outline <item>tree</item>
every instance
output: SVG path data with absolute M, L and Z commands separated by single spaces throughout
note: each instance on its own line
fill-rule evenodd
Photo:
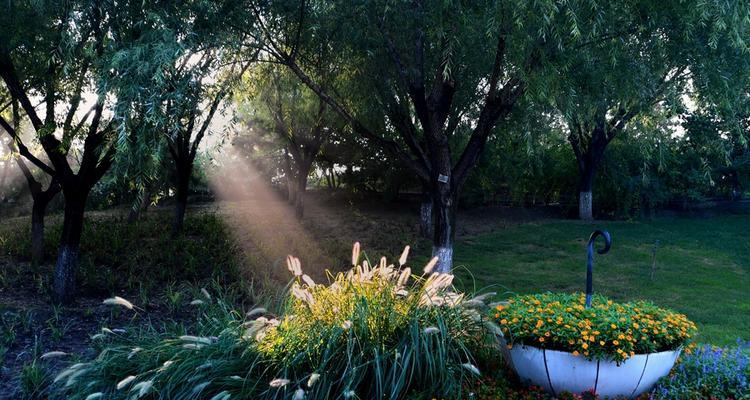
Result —
M 623 16 L 607 28 L 610 32 L 620 29 L 621 33 L 580 49 L 571 58 L 570 67 L 560 72 L 560 90 L 552 101 L 567 122 L 569 141 L 577 160 L 579 171 L 579 217 L 584 220 L 593 220 L 592 189 L 596 172 L 612 139 L 623 133 L 634 118 L 656 112 L 668 118 L 678 115 L 683 111 L 682 96 L 688 94 L 691 82 L 702 79 L 697 76 L 711 69 L 718 70 L 727 56 L 747 47 L 742 34 L 748 13 L 747 7 L 741 5 L 682 2 L 666 7 L 662 3 L 642 2 L 634 12 Z M 729 55 L 710 50 L 716 40 L 725 42 Z M 593 8 L 588 15 L 578 15 L 586 19 L 601 18 L 601 10 Z
M 439 258 L 436 271 L 451 270 L 457 204 L 460 190 L 494 129 L 503 123 L 526 92 L 547 95 L 557 73 L 581 49 L 607 39 L 621 36 L 629 14 L 640 12 L 638 2 L 560 2 L 551 1 L 484 1 L 458 4 L 434 1 L 399 2 L 373 1 L 346 2 L 280 1 L 265 9 L 252 0 L 246 8 L 253 12 L 256 30 L 265 40 L 265 52 L 284 64 L 349 123 L 355 132 L 378 144 L 400 160 L 429 187 L 434 221 L 433 254 Z M 346 66 L 340 74 L 355 74 L 363 88 L 354 92 L 327 85 L 316 77 L 317 70 L 306 50 L 319 48 L 322 42 L 334 49 Z M 386 131 L 375 130 L 366 116 L 386 115 Z M 584 22 L 592 7 L 601 14 L 599 18 Z M 369 104 L 369 109 L 356 108 L 352 96 Z
M 329 106 L 286 70 L 275 66 L 266 65 L 256 69 L 247 81 L 252 86 L 249 101 L 255 101 L 253 119 L 255 123 L 263 125 L 264 131 L 273 133 L 282 150 L 282 165 L 287 183 L 289 200 L 294 204 L 296 214 L 299 219 L 303 216 L 305 194 L 309 176 L 313 166 L 323 146 L 328 143 L 333 131 L 341 132 L 344 128 L 337 116 L 329 110 Z
M 164 120 L 159 123 L 165 130 L 168 149 L 174 164 L 176 199 L 173 226 L 173 232 L 178 233 L 182 230 L 188 199 L 190 181 L 197 152 L 201 142 L 209 131 L 211 123 L 222 102 L 229 92 L 231 84 L 241 73 L 234 71 L 223 71 L 229 75 L 218 82 L 212 82 L 218 72 L 214 66 L 220 59 L 215 51 L 188 52 L 167 70 L 166 87 L 156 90 L 163 90 L 166 95 L 164 102 Z M 191 58 L 199 61 L 190 62 Z
M 105 113 L 107 94 L 100 68 L 111 26 L 103 5 L 96 1 L 60 2 L 37 2 L 15 1 L 2 5 L 5 9 L 0 18 L 2 25 L 8 27 L 11 34 L 0 37 L 0 76 L 13 100 L 19 103 L 48 159 L 49 164 L 32 155 L 14 130 L 9 131 L 17 146 L 20 154 L 59 183 L 65 198 L 63 227 L 53 281 L 53 291 L 57 301 L 70 302 L 75 292 L 75 276 L 86 200 L 91 189 L 109 168 L 115 151 L 110 142 L 114 132 L 112 123 Z M 96 93 L 94 104 L 82 117 L 76 118 L 86 92 Z M 80 146 L 80 162 L 76 164 L 69 154 L 74 145 Z M 43 115 L 39 113 L 31 99 L 42 99 L 45 111 Z M 3 125 L 7 131 L 10 125 L 3 120 Z
M 17 152 L 15 139 L 20 131 L 21 117 L 17 101 L 12 100 L 10 104 L 12 107 L 12 126 L 6 126 L 7 122 L 4 118 L 0 118 L 0 124 L 6 132 L 10 136 L 11 140 L 5 144 L 10 155 L 22 172 L 28 186 L 32 199 L 31 236 L 31 259 L 32 265 L 38 265 L 42 263 L 44 259 L 44 241 L 45 219 L 48 205 L 60 191 L 61 189 L 59 184 L 54 176 L 49 176 L 49 182 L 46 189 L 45 189 L 42 181 L 36 177 L 22 157 L 16 155 Z M 2 180 L 4 181 L 6 177 L 8 165 L 6 165 Z M 4 187 L 4 182 L 0 182 L 0 187 Z M 23 147 L 23 143 L 18 143 Z

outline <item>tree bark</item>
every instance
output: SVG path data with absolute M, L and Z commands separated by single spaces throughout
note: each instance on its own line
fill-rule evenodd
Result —
M 450 191 L 438 190 L 433 193 L 433 204 L 432 209 L 434 217 L 433 236 L 433 249 L 432 253 L 433 257 L 438 257 L 438 261 L 434 269 L 435 272 L 446 273 L 451 272 L 453 263 L 453 246 L 455 238 L 455 230 L 456 208 L 453 195 Z
M 76 275 L 78 263 L 80 243 L 84 220 L 84 209 L 89 190 L 80 188 L 70 188 L 64 192 L 65 196 L 65 202 L 63 228 L 54 275 L 53 290 L 54 300 L 65 305 L 73 301 L 76 293 Z
M 429 185 L 425 185 L 423 189 L 422 197 L 420 207 L 420 234 L 422 237 L 429 238 L 433 234 L 432 228 L 433 224 L 432 211 L 432 207 L 433 203 L 430 194 Z
M 584 221 L 593 221 L 593 186 L 596 169 L 596 165 L 591 162 L 585 162 L 583 168 L 580 172 L 579 193 L 579 218 Z
M 285 180 L 287 187 L 287 200 L 289 204 L 295 204 L 295 185 L 296 185 L 293 172 L 291 157 L 287 148 L 284 154 L 284 160 L 283 167 L 285 176 Z
M 181 232 L 183 228 L 188 201 L 189 187 L 190 178 L 192 173 L 192 162 L 182 163 L 176 162 L 177 166 L 176 171 L 176 192 L 173 225 L 173 234 L 177 234 Z
M 312 165 L 312 163 L 307 161 L 303 161 L 299 163 L 298 168 L 297 185 L 295 191 L 295 213 L 296 217 L 301 219 L 304 214 L 304 200 L 306 191 L 306 187 L 309 173 Z
M 44 260 L 44 235 L 46 210 L 49 203 L 58 191 L 54 191 L 51 195 L 47 192 L 45 192 L 38 194 L 33 197 L 32 214 L 31 241 L 31 263 L 35 266 L 40 265 Z

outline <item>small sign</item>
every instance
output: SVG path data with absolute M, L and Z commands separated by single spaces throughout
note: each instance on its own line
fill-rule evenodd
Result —
M 438 177 L 438 182 L 443 183 L 448 183 L 449 177 L 445 175 L 441 174 L 439 174 Z

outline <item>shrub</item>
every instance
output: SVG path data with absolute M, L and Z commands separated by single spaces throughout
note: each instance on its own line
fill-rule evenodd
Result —
M 121 218 L 110 216 L 88 216 L 82 233 L 80 266 L 78 277 L 82 294 L 99 294 L 121 290 L 135 290 L 142 286 L 157 288 L 176 279 L 187 282 L 198 282 L 213 278 L 225 281 L 236 281 L 240 275 L 240 253 L 221 217 L 210 213 L 194 213 L 187 216 L 183 234 L 172 237 L 169 215 L 155 213 L 130 225 Z M 0 242 L 8 242 L 2 249 L 15 259 L 26 259 L 30 253 L 30 234 L 27 225 L 19 224 L 15 228 L 0 231 Z M 59 218 L 51 218 L 45 237 L 45 255 L 48 261 L 54 261 L 62 226 Z M 9 271 L 9 278 L 24 284 L 28 281 L 29 268 L 16 263 L 15 271 Z M 46 277 L 52 274 L 52 263 L 38 267 L 35 271 Z
M 591 308 L 584 308 L 585 298 L 584 294 L 560 294 L 547 293 L 512 297 L 505 305 L 497 305 L 495 316 L 510 347 L 519 344 L 571 352 L 575 355 L 580 354 L 590 359 L 605 359 L 623 361 L 634 355 L 677 349 L 686 344 L 696 331 L 696 326 L 683 315 L 657 307 L 649 302 L 616 303 L 600 295 L 594 295 Z
M 328 285 L 317 284 L 301 271 L 299 260 L 291 257 L 287 261 L 294 276 L 281 315 L 277 318 L 262 309 L 254 309 L 246 319 L 220 302 L 205 303 L 195 335 L 171 337 L 155 334 L 120 336 L 107 332 L 106 338 L 111 341 L 94 361 L 72 366 L 57 377 L 60 393 L 71 399 L 83 399 L 101 392 L 109 400 L 149 394 L 150 398 L 175 399 L 191 398 L 316 399 L 341 398 L 391 398 L 445 396 L 456 399 L 469 379 L 479 374 L 473 354 L 487 343 L 482 314 L 474 308 L 482 306 L 481 298 L 470 299 L 452 289 L 452 275 L 430 272 L 436 260 L 430 262 L 422 275 L 413 275 L 410 269 L 388 265 L 384 258 L 374 267 L 366 261 L 359 262 L 359 250 L 355 245 L 352 270 L 331 277 Z M 403 267 L 406 250 L 399 263 Z
M 653 392 L 651 398 L 661 400 L 682 399 L 750 399 L 750 343 L 738 342 L 738 346 L 732 349 L 715 347 L 707 345 L 697 348 L 693 354 L 684 356 L 679 364 L 670 375 L 662 379 Z

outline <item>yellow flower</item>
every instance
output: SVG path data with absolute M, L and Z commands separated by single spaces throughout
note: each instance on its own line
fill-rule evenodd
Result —
M 587 343 L 583 343 L 582 346 L 583 349 L 588 349 L 588 345 Z

